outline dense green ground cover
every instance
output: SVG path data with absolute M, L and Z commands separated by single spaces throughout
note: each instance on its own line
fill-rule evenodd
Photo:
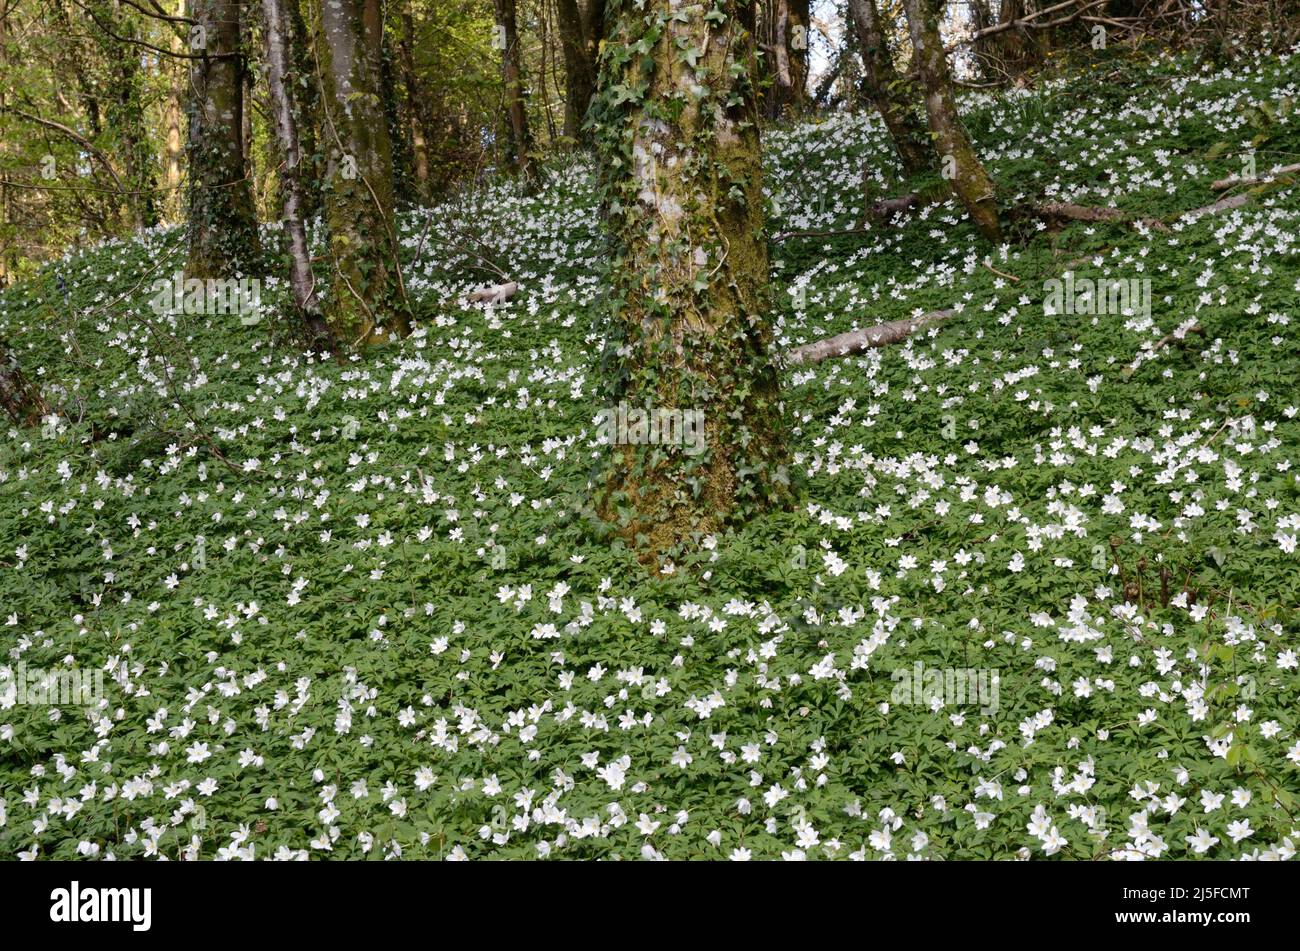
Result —
M 1300 188 L 1285 182 L 1262 187 L 1243 208 L 1185 223 L 1173 216 L 1216 200 L 1210 182 L 1236 171 L 1253 144 L 1259 169 L 1297 161 L 1300 57 L 1247 58 L 1225 69 L 1165 58 L 1140 67 L 1123 61 L 1028 92 L 968 101 L 970 128 L 1009 200 L 1106 204 L 1171 221 L 1169 230 L 1102 222 L 1056 230 L 1022 222 L 1020 240 L 999 250 L 983 245 L 951 204 L 858 235 L 787 239 L 774 246 L 774 309 L 783 346 L 935 308 L 958 306 L 959 316 L 904 345 L 785 373 L 800 505 L 716 538 L 654 578 L 588 514 L 586 483 L 595 457 L 602 241 L 589 168 L 558 165 L 535 197 L 495 183 L 402 224 L 421 329 L 407 342 L 338 364 L 297 354 L 278 315 L 287 288 L 267 288 L 265 320 L 153 314 L 149 285 L 180 267 L 182 235 L 165 231 L 69 257 L 0 299 L 0 334 L 68 417 L 0 436 L 0 855 L 11 857 L 667 857 L 672 858 L 1291 857 L 1300 838 L 1299 621 Z M 774 232 L 846 229 L 860 220 L 864 166 L 876 197 L 903 192 L 877 118 L 858 114 L 767 136 Z M 1044 313 L 1044 282 L 1071 270 L 1078 277 L 1150 281 L 1150 313 Z M 88 707 L 17 703 L 19 668 L 104 670 L 104 702 Z M 903 692 L 924 671 L 977 670 L 997 695 L 938 707 Z M 502 272 L 524 287 L 506 306 L 462 303 L 462 293 Z M 1195 325 L 1201 329 L 1137 362 L 1163 336 Z

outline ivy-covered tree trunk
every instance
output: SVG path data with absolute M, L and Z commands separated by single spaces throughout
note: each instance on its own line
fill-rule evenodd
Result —
M 532 140 L 527 117 L 521 51 L 517 27 L 516 0 L 494 0 L 497 31 L 497 44 L 501 49 L 501 71 L 505 101 L 505 122 L 507 137 L 507 159 L 515 170 L 526 175 L 533 174 L 531 159 Z
M 323 140 L 329 156 L 325 189 L 325 210 L 329 230 L 333 283 L 325 315 L 334 337 L 346 344 L 379 343 L 410 332 L 411 316 L 401 280 L 393 218 L 393 164 L 387 121 L 381 95 L 382 14 L 380 0 L 314 0 L 314 23 L 322 91 Z
M 602 164 L 605 209 L 614 248 L 611 277 L 614 302 L 605 354 L 608 407 L 617 422 L 648 421 L 606 426 L 607 468 L 595 490 L 597 510 L 649 558 L 667 552 L 694 535 L 708 533 L 787 497 L 788 476 L 778 374 L 769 351 L 771 333 L 767 313 L 768 262 L 757 107 L 752 4 L 734 0 L 688 5 L 672 0 L 621 1 L 610 10 L 598 95 L 593 107 Z
M 934 159 L 928 134 L 911 105 L 914 99 L 912 85 L 904 80 L 895 69 L 886 34 L 875 0 L 849 0 L 849 8 L 859 46 L 867 94 L 881 116 L 907 175 L 919 174 L 933 167 Z
M 953 190 L 966 209 L 977 229 L 990 241 L 1000 241 L 1000 227 L 994 183 L 985 170 L 959 117 L 946 56 L 938 29 L 936 0 L 903 0 L 916 62 L 922 85 L 930 130 L 944 177 L 950 179 Z
M 586 140 L 583 124 L 596 84 L 597 59 L 605 12 L 605 0 L 587 0 L 580 6 L 578 0 L 557 0 L 557 15 L 565 70 L 565 109 L 564 136 L 581 142 Z
M 393 175 L 393 187 L 395 202 L 399 205 L 416 203 L 418 199 L 415 183 L 414 155 L 404 122 L 404 111 L 400 100 L 397 53 L 393 46 L 393 32 L 387 25 L 382 32 L 382 43 L 380 63 L 380 95 L 389 137 Z
M 262 263 L 249 170 L 244 150 L 243 129 L 245 59 L 241 46 L 241 5 L 240 0 L 193 0 L 191 15 L 198 29 L 191 44 L 191 94 L 187 154 L 189 169 L 189 254 L 185 273 L 194 278 L 231 278 L 237 275 L 259 273 Z

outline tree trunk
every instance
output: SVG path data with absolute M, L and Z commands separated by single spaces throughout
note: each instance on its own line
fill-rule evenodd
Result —
M 24 374 L 11 347 L 4 341 L 0 339 L 0 407 L 12 423 L 19 426 L 35 425 L 44 416 L 51 415 L 54 411 L 38 389 Z
M 505 99 L 507 139 L 507 159 L 516 171 L 531 176 L 532 172 L 530 155 L 532 144 L 527 117 L 520 46 L 516 20 L 516 0 L 494 0 L 498 31 L 498 41 L 502 54 L 502 77 Z
M 580 8 L 577 0 L 557 0 L 557 15 L 565 70 L 565 114 L 564 135 L 576 141 L 585 142 L 589 138 L 583 131 L 583 123 L 596 85 L 597 55 L 603 27 L 605 0 L 589 0 Z
M 406 97 L 411 153 L 413 158 L 416 189 L 420 198 L 426 201 L 430 196 L 430 181 L 428 144 L 426 131 L 428 124 L 427 96 L 420 86 L 414 60 L 415 28 L 409 0 L 404 1 L 401 13 L 402 34 L 398 43 L 398 51 Z
M 1037 46 L 1025 28 L 1013 26 L 997 36 L 997 44 L 1005 69 L 1010 76 L 1019 76 L 1029 69 L 1037 60 Z M 1023 18 L 1027 13 L 1025 0 L 1001 0 L 999 18 L 999 23 L 1010 23 Z
M 398 72 L 400 68 L 392 42 L 392 32 L 385 28 L 381 33 L 380 78 L 380 97 L 390 144 L 394 199 L 399 206 L 419 203 L 415 184 L 414 157 L 409 136 L 403 122 L 404 114 L 409 115 L 409 110 L 404 110 L 399 102 L 398 83 Z
M 244 71 L 239 0 L 193 0 L 191 15 L 201 30 L 190 53 L 199 57 L 191 61 L 188 152 L 189 176 L 189 254 L 185 272 L 193 278 L 228 278 L 261 271 L 261 254 L 248 166 L 243 146 Z
M 247 68 L 244 73 L 242 138 L 243 142 L 243 152 L 248 170 L 248 175 L 254 210 L 258 207 L 261 183 L 258 178 L 255 159 L 253 121 L 253 105 L 255 101 L 253 87 L 253 71 Z M 256 4 L 254 0 L 253 5 L 253 15 L 256 16 Z M 241 16 L 245 15 L 241 9 Z
M 977 37 L 973 44 L 973 52 L 979 75 L 984 81 L 996 82 L 999 76 L 992 50 L 996 41 L 995 37 Z M 994 25 L 989 0 L 970 0 L 971 29 L 975 34 Z
M 788 0 L 776 0 L 773 7 L 772 46 L 774 87 L 773 91 L 774 103 L 770 115 L 774 119 L 779 117 L 792 97 L 793 84 L 790 67 L 790 20 Z
M 921 79 L 929 124 L 944 177 L 950 179 L 954 191 L 967 210 L 975 226 L 987 240 L 1000 242 L 1000 229 L 994 184 L 981 163 L 958 114 L 946 57 L 938 30 L 937 13 L 933 0 L 903 0 L 917 67 Z
M 17 255 L 11 190 L 4 182 L 0 180 L 0 290 L 14 283 L 17 264 Z M 7 18 L 0 18 L 0 68 L 7 69 L 9 59 L 6 36 L 8 32 Z M 9 161 L 8 154 L 11 148 L 8 142 L 0 137 L 0 166 L 7 168 Z M 0 85 L 0 111 L 7 105 L 8 91 L 6 87 Z M 0 350 L 0 360 L 5 359 L 5 353 Z
M 288 51 L 289 27 L 283 5 L 286 0 L 262 0 L 263 31 L 266 48 L 267 80 L 275 123 L 275 131 L 284 159 L 281 175 L 282 222 L 288 250 L 290 285 L 295 304 L 315 346 L 320 347 L 328 343 L 329 335 L 315 292 L 315 283 L 310 264 L 310 252 L 303 218 L 302 169 L 294 93 L 287 81 L 291 61 Z
M 648 0 L 641 9 L 622 3 L 605 44 L 600 89 L 593 110 L 602 160 L 605 210 L 616 252 L 611 274 L 615 303 L 605 353 L 610 406 L 652 411 L 649 435 L 643 426 L 606 428 L 607 468 L 596 489 L 596 509 L 649 559 L 694 535 L 707 533 L 788 497 L 788 478 L 778 376 L 770 353 L 771 331 L 766 312 L 768 269 L 760 143 L 754 81 L 753 6 L 741 0 L 718 0 L 708 20 L 705 5 L 681 6 L 670 0 Z
M 850 11 L 859 44 L 868 94 L 882 118 L 907 176 L 916 175 L 933 167 L 934 159 L 928 135 L 911 106 L 910 84 L 905 84 L 895 69 L 883 25 L 874 0 L 849 0 Z
M 123 171 L 123 181 L 129 192 L 123 196 L 130 211 L 132 223 L 138 228 L 152 227 L 158 223 L 155 189 L 156 185 L 155 160 L 146 125 L 144 80 L 137 49 L 129 42 L 136 38 L 136 26 L 130 18 L 119 17 L 117 27 L 124 39 L 120 40 L 104 35 L 98 40 L 108 64 L 108 89 L 106 118 Z M 96 4 L 97 15 L 107 23 L 113 19 L 106 2 Z
M 377 343 L 409 333 L 411 316 L 401 280 L 393 221 L 393 183 L 391 147 L 380 90 L 382 24 L 380 0 L 315 0 L 313 18 L 322 89 L 323 133 L 329 156 L 325 197 L 333 281 L 325 312 L 333 337 L 346 344 Z
M 291 66 L 288 78 L 294 89 L 293 99 L 301 160 L 299 180 L 302 188 L 302 215 L 305 221 L 310 221 L 320 215 L 323 207 L 323 187 L 325 164 L 319 145 L 322 141 L 321 92 L 317 78 L 312 36 L 303 12 L 303 0 L 283 0 L 285 18 L 289 32 L 288 45 L 291 57 Z
M 184 75 L 177 63 L 182 61 L 174 60 L 165 64 L 168 76 L 168 93 L 164 111 L 164 119 L 166 126 L 166 142 L 164 183 L 165 187 L 164 206 L 168 220 L 173 222 L 181 220 L 184 214 L 181 191 L 184 155 L 184 135 L 182 129 L 182 117 L 184 109 Z M 169 42 L 171 51 L 177 55 L 188 52 L 179 32 L 172 32 Z M 172 9 L 175 16 L 185 16 L 185 0 L 176 0 Z
M 809 102 L 808 84 L 811 38 L 811 23 L 810 0 L 789 0 L 789 23 L 787 32 L 789 68 L 791 81 L 790 106 L 796 116 L 803 115 L 807 110 Z

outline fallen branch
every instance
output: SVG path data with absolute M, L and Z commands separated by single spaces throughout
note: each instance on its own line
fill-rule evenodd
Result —
M 778 243 L 793 238 L 836 237 L 870 233 L 872 229 L 863 227 L 839 230 L 813 231 L 798 231 L 777 233 L 770 238 L 774 243 Z
M 1218 191 L 1239 185 L 1250 185 L 1259 184 L 1279 176 L 1300 173 L 1300 163 L 1277 168 L 1261 176 L 1246 177 L 1235 175 L 1212 182 L 1211 189 Z
M 786 363 L 790 365 L 814 364 L 835 357 L 848 356 L 868 350 L 901 342 L 924 328 L 950 318 L 957 312 L 950 309 L 930 312 L 911 318 L 893 321 L 844 333 L 792 349 L 786 353 Z
M 1064 202 L 1053 202 L 1033 206 L 1033 211 L 1040 217 L 1087 221 L 1128 221 L 1128 215 L 1116 207 L 1085 206 Z

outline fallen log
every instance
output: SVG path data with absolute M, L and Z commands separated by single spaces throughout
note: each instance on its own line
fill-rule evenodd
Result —
M 505 302 L 519 290 L 518 282 L 507 282 L 502 284 L 479 287 L 467 294 L 465 298 L 467 302 L 486 302 L 497 305 Z
M 882 199 L 869 206 L 869 212 L 872 217 L 883 222 L 887 222 L 909 211 L 927 204 L 920 194 L 914 193 L 891 198 Z
M 1250 200 L 1250 195 L 1246 193 L 1241 193 L 1220 200 L 1210 205 L 1181 214 L 1178 219 L 1184 221 L 1190 220 L 1194 221 L 1206 214 L 1217 214 L 1243 206 Z
M 1051 202 L 1033 206 L 1034 212 L 1040 217 L 1087 221 L 1127 221 L 1130 216 L 1116 207 L 1086 206 L 1065 202 Z
M 927 327 L 946 320 L 955 314 L 955 310 L 948 309 L 921 314 L 916 317 L 888 322 L 844 333 L 794 348 L 786 353 L 786 363 L 790 365 L 815 364 L 834 357 L 847 356 L 900 342 Z
M 1168 227 L 1158 219 L 1147 217 L 1135 217 L 1113 206 L 1086 206 L 1065 202 L 1051 202 L 1030 206 L 1031 213 L 1040 218 L 1056 221 L 1071 221 L 1140 223 L 1159 231 L 1169 231 Z

